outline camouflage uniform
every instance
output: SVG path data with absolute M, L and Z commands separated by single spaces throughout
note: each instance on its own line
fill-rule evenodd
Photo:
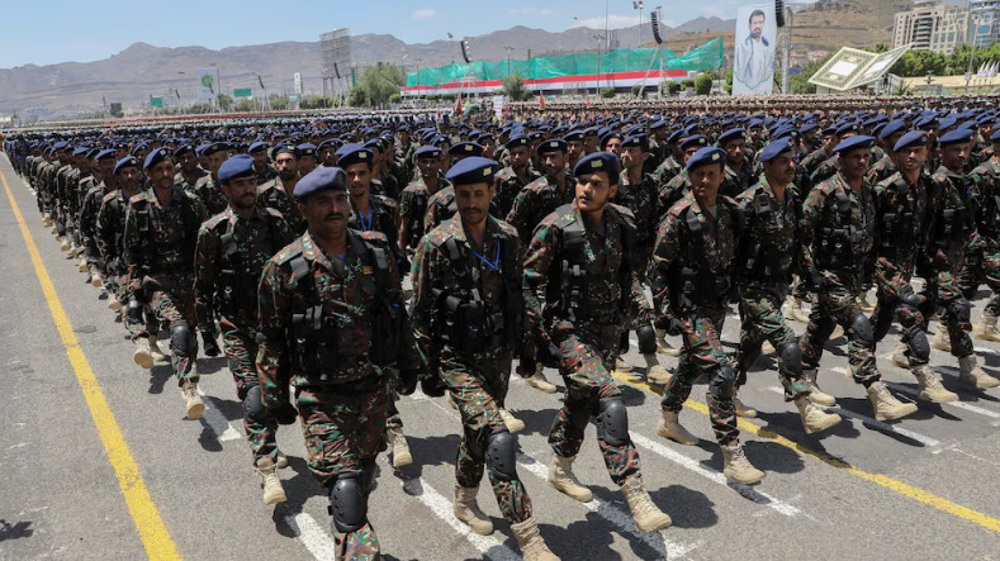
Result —
M 129 201 L 125 219 L 123 246 L 126 271 L 125 294 L 138 299 L 148 305 L 161 322 L 169 323 L 171 331 L 171 365 L 180 385 L 187 381 L 197 382 L 199 377 L 193 366 L 198 351 L 194 332 L 197 326 L 193 291 L 194 255 L 199 226 L 207 219 L 206 206 L 194 195 L 174 185 L 170 207 L 163 207 L 152 190 L 143 191 Z
M 522 181 L 511 166 L 508 166 L 496 173 L 496 194 L 494 198 L 495 199 L 500 217 L 507 217 L 513 207 L 517 195 L 529 184 L 539 179 L 542 176 L 527 165 L 525 171 L 526 179 Z
M 95 234 L 100 257 L 104 268 L 103 272 L 105 284 L 122 304 L 127 304 L 128 296 L 125 292 L 127 281 L 124 254 L 124 237 L 126 212 L 129 201 L 122 190 L 118 189 L 110 192 L 101 199 Z M 123 322 L 129 336 L 132 340 L 149 335 L 140 313 L 127 314 L 123 314 Z
M 217 181 L 209 174 L 197 180 L 193 188 L 193 193 L 201 199 L 208 212 L 209 216 L 213 216 L 221 212 L 227 208 L 228 202 Z
M 890 156 L 887 155 L 877 161 L 870 167 L 866 177 L 869 183 L 876 185 L 893 176 L 898 171 Z
M 684 345 L 677 371 L 665 389 L 662 404 L 663 411 L 679 412 L 690 394 L 693 383 L 702 374 L 709 376 L 709 402 L 711 422 L 719 443 L 725 445 L 737 440 L 738 434 L 733 397 L 735 374 L 721 345 L 721 335 L 726 313 L 726 307 L 733 285 L 733 272 L 741 219 L 735 201 L 723 196 L 718 197 L 715 217 L 700 206 L 690 192 L 669 210 L 660 225 L 653 255 L 653 290 L 655 307 L 659 310 L 667 310 L 681 322 Z
M 967 298 L 972 299 L 980 284 L 985 283 L 993 293 L 985 309 L 985 313 L 995 316 L 1000 316 L 1000 162 L 990 159 L 973 170 L 969 176 L 973 183 L 976 202 L 976 225 L 981 245 L 980 253 L 974 252 L 970 257 L 976 262 L 964 270 L 960 278 L 961 287 Z
M 662 185 L 669 182 L 676 176 L 684 171 L 682 165 L 678 163 L 672 154 L 663 160 L 663 162 L 657 166 L 653 173 L 654 178 L 658 184 Z
M 804 199 L 809 193 L 814 185 L 811 179 L 811 177 L 818 167 L 830 158 L 832 154 L 828 153 L 823 147 L 814 151 L 801 160 L 797 167 L 797 172 L 796 179 L 794 183 L 798 188 L 800 196 Z
M 660 214 L 660 222 L 664 219 L 670 209 L 690 192 L 691 187 L 686 170 L 682 170 L 672 179 L 665 185 L 661 186 L 658 195 L 658 207 Z
M 251 219 L 242 219 L 230 207 L 206 221 L 199 230 L 195 258 L 195 304 L 199 325 L 213 325 L 218 316 L 226 358 L 236 385 L 238 397 L 244 406 L 244 427 L 253 455 L 255 466 L 257 458 L 268 457 L 276 463 L 278 453 L 275 441 L 276 421 L 255 408 L 259 398 L 248 401 L 247 396 L 259 383 L 255 363 L 257 351 L 257 284 L 265 263 L 278 251 L 293 240 L 293 235 L 279 213 L 269 208 L 257 206 Z
M 801 224 L 803 272 L 818 285 L 818 296 L 811 313 L 806 335 L 801 341 L 804 368 L 814 369 L 818 367 L 826 343 L 838 323 L 843 327 L 849 342 L 848 355 L 852 375 L 855 381 L 866 385 L 879 379 L 874 354 L 874 342 L 864 342 L 851 327 L 852 322 L 864 317 L 857 302 L 872 262 L 876 220 L 873 189 L 864 181 L 861 194 L 855 193 L 839 171 L 834 176 L 816 186 L 805 199 Z
M 558 208 L 573 201 L 575 194 L 575 180 L 567 172 L 564 186 L 560 186 L 547 176 L 541 177 L 525 186 L 516 196 L 512 207 L 506 218 L 507 222 L 517 230 L 520 240 L 531 240 L 534 229 L 541 223 L 543 219 Z
M 524 295 L 528 327 L 525 331 L 539 334 L 559 349 L 559 369 L 567 388 L 567 395 L 550 431 L 549 442 L 558 457 L 568 458 L 576 456 L 581 446 L 587 424 L 611 400 L 620 400 L 620 391 L 611 373 L 617 356 L 619 337 L 632 320 L 625 312 L 633 299 L 634 275 L 627 256 L 634 228 L 630 217 L 618 207 L 608 205 L 605 209 L 605 236 L 589 229 L 574 204 L 562 206 L 547 216 L 535 230 L 524 264 Z M 627 435 L 611 435 L 598 431 L 598 442 L 613 482 L 621 486 L 629 476 L 639 476 L 639 455 Z
M 438 181 L 437 191 L 431 193 L 422 176 L 419 176 L 403 190 L 400 197 L 399 212 L 401 221 L 407 225 L 407 239 L 403 241 L 407 248 L 416 249 L 425 232 L 424 227 L 424 222 L 428 207 L 430 197 L 442 189 L 451 185 L 442 177 Z
M 428 199 L 423 224 L 423 228 L 424 232 L 429 232 L 445 221 L 453 217 L 457 211 L 454 189 L 450 184 L 441 188 Z
M 783 201 L 778 199 L 766 178 L 762 178 L 757 184 L 740 195 L 735 201 L 743 215 L 743 234 L 737 252 L 743 270 L 737 271 L 740 297 L 741 336 L 735 362 L 738 376 L 737 387 L 745 385 L 747 373 L 760 354 L 763 341 L 769 341 L 779 353 L 779 372 L 785 392 L 785 400 L 792 400 L 809 392 L 802 379 L 801 360 L 795 355 L 799 345 L 798 337 L 788 325 L 781 311 L 798 255 L 798 224 L 800 204 L 791 185 L 786 188 Z
M 737 172 L 728 165 L 725 166 L 723 182 L 719 190 L 719 194 L 734 199 L 754 184 L 756 180 L 752 162 L 745 162 L 740 172 Z
M 521 286 L 522 271 L 518 260 L 519 246 L 516 230 L 504 223 L 489 216 L 483 249 L 479 253 L 467 237 L 460 216 L 456 216 L 424 236 L 414 261 L 414 290 L 413 321 L 418 340 L 432 368 L 439 370 L 462 417 L 464 434 L 458 453 L 456 476 L 459 486 L 466 488 L 477 488 L 487 465 L 486 451 L 492 438 L 509 438 L 500 413 L 506 396 L 514 351 L 520 342 Z M 487 472 L 503 516 L 510 523 L 522 522 L 532 517 L 531 501 L 521 481 L 497 470 L 495 465 L 489 465 Z M 456 306 L 448 308 L 448 300 L 460 300 L 467 305 L 481 302 L 480 313 L 464 313 Z
M 263 268 L 258 294 L 260 337 L 257 360 L 264 406 L 273 411 L 289 403 L 288 384 L 295 386 L 295 401 L 301 418 L 312 475 L 334 495 L 338 489 L 338 479 L 359 488 L 366 499 L 374 484 L 377 454 L 385 449 L 385 422 L 389 398 L 382 368 L 390 366 L 389 352 L 396 350 L 401 354 L 395 362 L 400 368 L 415 369 L 420 366 L 413 336 L 404 313 L 399 274 L 386 239 L 379 233 L 347 230 L 347 248 L 344 256 L 328 256 L 307 232 L 275 255 Z M 339 527 L 335 522 L 338 559 L 374 559 L 379 557 L 379 541 L 367 519 L 355 528 Z M 375 332 L 375 326 L 394 325 L 389 331 Z
M 258 186 L 258 204 L 278 211 L 286 221 L 294 234 L 300 235 L 306 231 L 306 223 L 298 209 L 298 205 L 291 194 L 283 185 L 279 177 L 271 181 Z
M 195 186 L 206 177 L 210 177 L 210 173 L 202 168 L 198 167 L 190 177 L 184 174 L 183 171 L 178 171 L 175 175 L 174 181 L 184 189 L 189 191 L 195 194 Z
M 102 275 L 108 275 L 105 263 L 101 257 L 97 239 L 98 217 L 104 197 L 113 191 L 105 183 L 102 182 L 88 190 L 81 206 L 79 223 L 82 246 L 84 250 L 85 258 L 89 264 L 98 268 Z

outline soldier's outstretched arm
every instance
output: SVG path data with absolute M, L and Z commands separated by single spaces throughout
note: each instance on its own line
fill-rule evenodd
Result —
M 267 409 L 277 409 L 288 403 L 289 366 L 288 348 L 286 340 L 286 328 L 290 326 L 291 316 L 292 294 L 290 284 L 290 272 L 283 270 L 273 258 L 264 266 L 258 289 L 258 312 L 259 322 L 258 351 L 256 364 L 262 395 L 262 401 Z
M 650 282 L 655 312 L 659 318 L 669 316 L 669 281 L 670 269 L 673 263 L 677 259 L 679 252 L 679 227 L 681 223 L 674 214 L 670 213 L 661 222 L 654 247 L 650 269 Z
M 214 325 L 215 313 L 215 285 L 218 277 L 217 270 L 220 264 L 220 249 L 221 243 L 218 235 L 204 224 L 199 230 L 195 253 L 195 298 L 196 314 L 199 326 L 209 326 Z
M 413 262 L 412 270 L 413 298 L 411 309 L 411 320 L 413 324 L 414 332 L 419 348 L 430 364 L 437 364 L 437 350 L 433 335 L 433 319 L 436 311 L 437 291 L 435 286 L 436 272 L 436 267 L 440 254 L 426 235 L 419 243 Z
M 129 297 L 138 296 L 141 290 L 142 275 L 140 269 L 140 265 L 142 257 L 141 253 L 143 250 L 141 236 L 138 231 L 137 214 L 133 206 L 129 203 L 126 212 L 122 247 L 126 270 L 124 282 L 125 292 Z
M 803 274 L 816 281 L 819 275 L 815 262 L 813 252 L 813 244 L 816 237 L 816 231 L 820 224 L 828 193 L 826 189 L 819 187 L 812 189 L 803 205 L 802 214 L 800 221 L 800 234 L 801 238 L 800 253 Z
M 532 237 L 527 249 L 523 267 L 523 283 L 522 287 L 525 310 L 525 331 L 547 335 L 549 326 L 545 326 L 543 312 L 547 304 L 546 299 L 552 264 L 555 258 L 561 251 L 561 237 L 557 229 L 553 227 L 549 219 L 540 224 Z

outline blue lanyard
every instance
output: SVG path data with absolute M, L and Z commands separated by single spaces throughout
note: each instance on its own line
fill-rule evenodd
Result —
M 369 206 L 368 212 L 368 216 L 367 223 L 363 213 L 358 212 L 358 217 L 361 227 L 361 231 L 368 231 L 372 229 L 373 215 L 373 207 Z
M 481 254 L 470 247 L 470 249 L 475 256 L 492 270 L 499 270 L 500 257 L 501 251 L 502 240 L 498 239 L 497 242 L 497 246 L 494 258 L 492 261 L 486 258 Z

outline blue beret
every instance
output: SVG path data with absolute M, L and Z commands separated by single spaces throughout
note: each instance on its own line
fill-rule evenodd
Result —
M 210 144 L 204 148 L 202 153 L 207 156 L 221 151 L 227 151 L 231 149 L 231 147 L 228 143 L 224 142 L 216 142 L 211 144 Z
M 150 149 L 146 143 L 138 143 L 132 148 L 131 154 L 137 156 L 140 152 Z M 58 151 L 59 149 L 54 147 L 54 151 Z
M 526 146 L 530 145 L 531 140 L 527 137 L 522 135 L 512 137 L 506 144 L 505 142 L 505 147 L 509 150 L 519 146 Z
M 901 120 L 897 120 L 889 123 L 882 129 L 879 135 L 879 139 L 886 139 L 894 134 L 906 131 L 906 122 Z
M 619 180 L 620 170 L 620 160 L 614 153 L 599 151 L 590 154 L 581 158 L 574 168 L 573 175 L 577 177 L 598 172 L 607 172 L 611 185 L 617 185 Z
M 689 172 L 694 169 L 705 165 L 716 164 L 724 165 L 726 158 L 726 152 L 720 148 L 714 147 L 704 147 L 697 151 L 691 158 L 686 165 L 686 170 Z
M 677 129 L 672 132 L 669 136 L 667 142 L 670 143 L 677 143 L 680 139 L 684 137 L 685 133 L 683 129 Z
M 638 147 L 645 151 L 649 151 L 649 146 L 648 135 L 641 133 L 626 137 L 621 146 L 624 148 L 627 147 Z
M 296 184 L 293 195 L 297 200 L 302 200 L 312 193 L 324 190 L 331 189 L 341 191 L 346 191 L 347 182 L 344 170 L 339 167 L 318 167 L 301 178 Z
M 942 135 L 938 140 L 939 145 L 946 145 L 967 142 L 972 139 L 974 132 L 972 129 L 960 128 Z
M 958 122 L 957 118 L 951 117 L 948 117 L 940 119 L 939 124 L 939 128 L 943 130 L 944 129 L 948 129 L 954 127 Z
M 730 128 L 730 129 L 721 134 L 718 138 L 718 143 L 720 146 L 727 142 L 731 140 L 738 139 L 743 139 L 746 132 L 744 128 Z
M 174 150 L 174 157 L 179 159 L 182 156 L 189 153 L 194 153 L 195 149 L 191 144 L 183 144 Z
M 241 154 L 228 158 L 221 166 L 218 173 L 219 181 L 225 183 L 234 178 L 247 176 L 251 177 L 255 177 L 255 171 L 253 166 L 254 160 L 251 156 L 244 154 Z
M 537 154 L 544 154 L 559 151 L 564 153 L 568 151 L 567 143 L 561 139 L 551 139 L 543 142 L 536 148 Z
M 916 120 L 914 127 L 915 126 L 922 129 L 929 128 L 937 128 L 939 125 L 938 120 L 936 116 L 928 116 L 926 115 Z
M 893 152 L 898 152 L 906 148 L 920 146 L 926 146 L 929 142 L 929 136 L 927 132 L 918 130 L 905 133 L 895 144 L 893 148 Z
M 478 156 L 470 156 L 464 158 L 452 166 L 446 174 L 446 179 L 450 181 L 453 186 L 469 185 L 481 183 L 492 183 L 494 175 L 500 168 L 499 163 L 494 160 Z
M 844 140 L 837 145 L 834 149 L 834 153 L 839 153 L 859 148 L 871 148 L 874 143 L 874 138 L 870 136 L 858 135 L 859 136 L 854 136 Z
M 484 144 L 488 142 L 492 142 L 496 140 L 496 136 L 493 133 L 487 132 L 480 134 L 478 140 L 480 144 Z
M 298 156 L 298 152 L 295 146 L 285 143 L 281 143 L 274 147 L 271 152 L 271 158 L 274 159 L 280 154 L 287 153 L 293 155 L 297 160 Z
M 59 151 L 63 151 L 69 149 L 69 143 L 65 141 L 59 141 L 54 143 L 51 147 L 52 152 Z
M 667 127 L 670 122 L 666 119 L 660 119 L 650 124 L 650 130 L 655 130 Z
M 815 123 L 807 123 L 799 128 L 799 134 L 805 134 L 819 128 L 819 125 Z
M 343 146 L 335 153 L 338 159 L 337 164 L 339 167 L 344 168 L 357 163 L 367 163 L 372 166 L 374 162 L 374 153 L 360 144 L 354 143 L 350 143 Z M 301 144 L 299 148 L 301 151 Z
M 794 149 L 789 138 L 783 138 L 772 142 L 766 146 L 763 150 L 760 158 L 761 162 L 768 162 L 780 155 L 784 153 L 794 151 Z
M 442 152 L 440 148 L 436 146 L 430 145 L 422 145 L 413 153 L 417 159 L 424 159 L 437 158 L 441 156 Z
M 85 147 L 79 147 L 75 149 L 74 149 L 72 153 L 75 156 L 80 156 L 86 154 L 89 150 L 89 148 Z
M 839 123 L 836 127 L 835 135 L 841 136 L 845 134 L 857 132 L 857 127 L 856 123 L 852 122 L 848 122 L 844 123 Z
M 990 137 L 990 141 L 993 142 L 1000 142 L 1000 129 L 995 128 L 992 133 Z
M 314 144 L 310 143 L 302 143 L 297 146 L 298 156 L 299 158 L 309 156 L 316 158 L 317 154 L 317 148 Z
M 270 145 L 264 141 L 257 141 L 252 143 L 251 143 L 247 151 L 248 154 L 252 154 L 258 151 L 268 149 Z
M 94 158 L 94 160 L 99 161 L 107 158 L 116 156 L 117 152 L 113 149 L 105 149 L 98 152 Z
M 467 141 L 457 143 L 451 146 L 448 151 L 449 155 L 476 156 L 482 157 L 484 150 L 483 146 L 475 142 Z
M 171 157 L 170 151 L 166 148 L 161 148 L 148 152 L 143 165 L 143 169 L 148 170 L 165 160 Z
M 607 130 L 601 135 L 600 140 L 600 145 L 604 146 L 612 139 L 616 138 L 620 140 L 623 140 L 623 135 L 619 132 L 615 130 Z
M 580 129 L 575 129 L 566 134 L 563 138 L 567 143 L 573 141 L 582 141 L 584 138 L 584 131 Z
M 764 126 L 764 122 L 762 119 L 758 118 L 753 118 L 755 119 L 751 119 L 748 125 L 748 128 L 760 128 Z
M 139 164 L 137 159 L 133 156 L 126 156 L 116 162 L 113 170 L 113 174 L 117 175 L 121 170 L 127 167 L 136 167 L 138 170 Z
M 680 148 L 683 152 L 693 147 L 706 147 L 708 144 L 708 139 L 704 135 L 696 134 L 686 138 L 680 143 Z

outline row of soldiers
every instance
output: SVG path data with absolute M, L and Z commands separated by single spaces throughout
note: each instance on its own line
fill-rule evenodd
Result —
M 634 330 L 649 382 L 665 387 L 659 435 L 688 446 L 698 442 L 678 421 L 682 406 L 699 376 L 707 378 L 711 422 L 724 456 L 726 477 L 750 485 L 765 477 L 743 454 L 735 417 L 756 415 L 736 395 L 766 341 L 774 348 L 787 401 L 795 403 L 807 434 L 829 429 L 841 418 L 820 408 L 836 403 L 816 382 L 823 349 L 838 325 L 847 335 L 851 374 L 866 387 L 877 420 L 897 420 L 917 410 L 892 396 L 875 367 L 874 347 L 898 320 L 904 345 L 893 357 L 919 380 L 921 399 L 942 402 L 957 400 L 929 366 L 928 323 L 940 311 L 951 352 L 959 361 L 961 381 L 976 391 L 1000 385 L 977 365 L 970 337 L 970 300 L 984 281 L 993 292 L 980 336 L 996 341 L 1000 156 L 995 114 L 974 107 L 958 112 L 767 115 L 611 115 L 588 121 L 469 122 L 373 121 L 279 133 L 280 139 L 241 129 L 199 144 L 161 134 L 144 140 L 83 137 L 82 145 L 8 137 L 5 148 L 39 194 L 40 210 L 92 278 L 118 304 L 139 365 L 149 368 L 157 358 L 155 332 L 165 326 L 188 417 L 197 418 L 203 411 L 193 367 L 199 330 L 211 355 L 217 328 L 245 410 L 245 427 L 268 504 L 285 500 L 276 470 L 287 463 L 274 442 L 276 425 L 302 419 L 311 470 L 330 496 L 334 535 L 342 558 L 375 558 L 380 548 L 366 513 L 379 453 L 390 445 L 395 468 L 411 461 L 393 394 L 448 395 L 464 422 L 457 462 L 454 513 L 476 533 L 492 534 L 493 525 L 475 501 L 484 470 L 526 559 L 554 559 L 537 530 L 528 493 L 517 476 L 515 436 L 522 423 L 505 410 L 512 362 L 532 387 L 554 394 L 542 367 L 557 368 L 567 391 L 551 430 L 550 484 L 574 500 L 589 502 L 593 495 L 571 472 L 588 423 L 593 421 L 609 475 L 620 486 L 638 529 L 653 532 L 671 524 L 643 488 L 638 454 L 629 436 L 627 413 L 612 372 L 631 367 L 620 359 Z M 732 360 L 720 344 L 723 322 L 732 303 L 739 307 L 742 340 Z M 786 298 L 800 303 L 784 312 L 809 324 L 800 341 L 781 310 Z M 865 291 L 874 283 L 878 304 L 870 319 L 864 312 Z M 659 363 L 659 356 L 681 356 L 672 374 Z M 682 336 L 682 349 L 669 347 L 667 334 Z M 804 319 L 800 301 L 813 300 L 812 314 Z M 403 274 L 409 261 L 411 290 L 404 291 Z M 82 195 L 78 212 L 64 199 Z

